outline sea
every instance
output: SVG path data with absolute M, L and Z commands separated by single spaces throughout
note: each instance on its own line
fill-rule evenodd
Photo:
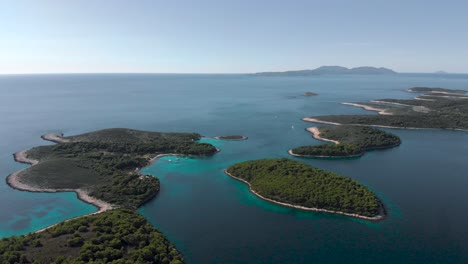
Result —
M 318 125 L 302 121 L 302 117 L 337 114 L 377 114 L 340 103 L 389 98 L 413 98 L 417 94 L 406 92 L 407 88 L 418 86 L 442 87 L 454 89 L 468 89 L 468 75 L 442 74 L 414 74 L 292 77 L 263 77 L 235 74 L 58 74 L 54 75 L 0 75 L 0 173 L 4 179 L 11 173 L 28 166 L 14 162 L 12 154 L 17 151 L 51 143 L 41 140 L 41 134 L 56 132 L 72 135 L 101 129 L 118 127 L 167 132 L 197 132 L 204 136 L 201 141 L 216 145 L 221 151 L 212 157 L 196 158 L 166 156 L 141 171 L 161 179 L 161 191 L 155 198 L 140 208 L 140 212 L 178 248 L 187 263 L 468 263 L 468 132 L 443 130 L 418 130 L 384 129 L 401 137 L 402 145 L 396 148 L 368 152 L 361 158 L 336 160 L 293 158 L 286 151 L 296 146 L 321 144 L 304 129 Z M 290 158 L 355 179 L 375 192 L 385 203 L 389 216 L 383 221 L 373 222 L 325 213 L 307 212 L 272 204 L 253 196 L 246 185 L 227 176 L 222 172 L 230 165 L 246 160 L 281 157 Z M 94 212 L 96 208 L 77 199 L 75 193 L 31 193 L 11 189 L 4 180 L 0 182 L 0 238 L 26 234 L 67 219 Z M 220 135 L 241 135 L 249 137 L 244 141 L 224 141 L 212 139 Z M 314 92 L 319 96 L 305 97 L 304 92 Z

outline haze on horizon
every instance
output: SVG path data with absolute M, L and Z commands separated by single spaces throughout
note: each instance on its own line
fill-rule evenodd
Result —
M 369 0 L 343 1 L 315 1 L 299 0 L 288 2 L 273 0 L 245 1 L 218 1 L 212 0 L 188 1 L 175 1 L 143 0 L 139 1 L 107 0 L 96 1 L 86 0 L 63 1 L 57 0 L 0 0 L 0 33 L 0 74 L 27 73 L 110 73 L 114 72 L 165 73 L 238 73 L 311 69 L 324 65 L 338 65 L 347 67 L 366 66 L 386 67 L 399 72 L 432 72 L 441 70 L 453 73 L 468 73 L 468 37 L 466 33 L 468 1 L 373 1 Z

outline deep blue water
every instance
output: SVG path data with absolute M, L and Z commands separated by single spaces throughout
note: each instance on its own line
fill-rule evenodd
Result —
M 287 157 L 287 149 L 306 144 L 320 144 L 303 129 L 313 125 L 300 120 L 304 116 L 357 113 L 372 114 L 362 109 L 341 105 L 342 101 L 361 101 L 383 98 L 408 98 L 416 96 L 403 90 L 413 86 L 434 86 L 468 90 L 468 75 L 421 75 L 403 74 L 392 76 L 322 76 L 303 78 L 256 77 L 240 75 L 13 75 L 0 76 L 0 169 L 3 176 L 26 166 L 14 162 L 11 155 L 16 151 L 47 143 L 38 137 L 46 132 L 62 132 L 69 135 L 110 127 L 126 127 L 145 130 L 198 132 L 207 137 L 229 134 L 241 134 L 250 137 L 247 141 L 232 142 L 203 139 L 218 146 L 222 151 L 211 158 L 186 158 L 177 163 L 167 161 L 174 157 L 165 157 L 143 171 L 161 178 L 162 189 L 156 198 L 139 210 L 184 253 L 187 263 L 468 263 L 468 194 L 465 189 L 468 185 L 468 133 L 436 130 L 388 130 L 402 137 L 403 145 L 389 150 L 370 152 L 360 159 L 344 160 L 301 160 L 309 164 L 354 178 L 374 190 L 386 203 L 390 216 L 382 222 L 374 223 L 328 214 L 300 211 L 271 204 L 254 197 L 245 185 L 224 175 L 223 170 L 231 164 L 244 160 L 271 157 Z M 95 208 L 79 201 L 73 193 L 47 194 L 30 193 L 13 190 L 2 181 L 0 185 L 0 237 L 24 234 L 72 217 L 92 212 Z M 318 92 L 318 97 L 302 97 L 305 91 Z

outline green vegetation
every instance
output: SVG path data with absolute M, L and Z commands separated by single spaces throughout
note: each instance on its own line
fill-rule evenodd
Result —
M 248 161 L 233 165 L 227 169 L 227 172 L 233 176 L 247 181 L 251 186 L 254 191 L 266 198 L 285 203 L 312 208 L 324 209 L 369 217 L 373 217 L 381 215 L 383 211 L 382 204 L 373 192 L 352 179 L 312 167 L 306 164 L 288 159 L 265 159 L 263 160 Z
M 239 135 L 230 135 L 228 136 L 219 136 L 215 137 L 216 139 L 225 140 L 246 140 L 247 138 L 247 137 Z
M 453 95 L 447 96 L 447 94 L 433 93 L 418 97 L 427 100 L 421 100 L 411 99 L 407 100 L 395 99 L 381 99 L 377 102 L 387 102 L 379 105 L 381 109 L 385 107 L 386 111 L 394 115 L 343 115 L 319 116 L 314 118 L 322 121 L 333 122 L 343 124 L 350 124 L 387 126 L 403 128 L 423 128 L 446 129 L 468 129 L 468 98 L 461 96 L 461 90 L 452 90 L 440 88 L 427 88 L 432 90 L 436 89 L 460 94 L 459 96 Z M 370 103 L 359 103 L 367 105 Z
M 364 153 L 364 151 L 358 147 L 354 145 L 348 144 L 321 144 L 323 145 L 309 146 L 302 146 L 291 150 L 294 155 L 298 155 L 308 157 L 314 157 L 319 158 L 324 157 L 329 158 L 334 157 L 338 158 L 353 157 L 362 156 Z
M 65 138 L 67 142 L 33 148 L 27 152 L 27 157 L 40 162 L 21 172 L 21 181 L 29 185 L 41 189 L 55 189 L 62 190 L 79 189 L 86 190 L 89 195 L 121 208 L 64 222 L 43 232 L 0 240 L 0 263 L 153 263 L 176 264 L 183 263 L 180 255 L 172 245 L 140 215 L 133 210 L 156 195 L 160 188 L 158 178 L 139 174 L 138 169 L 148 165 L 152 158 L 161 153 L 170 153 L 188 155 L 211 155 L 217 152 L 216 148 L 209 144 L 196 142 L 201 136 L 193 133 L 165 133 L 149 132 L 126 129 L 108 129 Z
M 397 146 L 401 143 L 399 137 L 390 133 L 377 129 L 369 127 L 357 126 L 344 125 L 340 126 L 324 126 L 318 127 L 321 137 L 340 142 L 337 144 L 326 144 L 314 146 L 304 146 L 292 149 L 293 154 L 314 157 L 345 157 L 362 156 L 367 150 L 386 148 Z
M 166 133 L 148 132 L 126 129 L 108 129 L 67 138 L 70 142 L 38 147 L 32 149 L 27 152 L 29 158 L 39 160 L 40 163 L 25 170 L 21 175 L 22 181 L 32 186 L 51 189 L 79 189 L 87 190 L 92 196 L 115 205 L 135 208 L 154 196 L 159 190 L 159 182 L 156 178 L 142 176 L 135 170 L 148 165 L 151 158 L 160 153 L 171 153 L 187 155 L 212 155 L 218 150 L 210 144 L 194 142 L 201 136 L 191 133 Z
M 179 264 L 183 263 L 183 259 L 175 247 L 142 216 L 132 210 L 120 209 L 105 212 L 101 214 L 87 216 L 63 222 L 42 232 L 16 237 L 0 239 L 0 263 L 112 263 L 146 263 Z
M 468 91 L 462 90 L 457 90 L 444 88 L 440 88 L 422 87 L 415 87 L 408 89 L 408 91 L 413 92 L 425 93 L 430 92 L 440 92 L 451 93 L 460 94 L 464 94 Z

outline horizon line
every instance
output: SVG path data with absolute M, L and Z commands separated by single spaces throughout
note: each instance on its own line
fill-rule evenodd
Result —
M 296 70 L 288 70 L 286 71 L 270 71 L 248 72 L 212 72 L 214 73 L 207 72 L 203 73 L 191 72 L 37 72 L 15 73 L 0 73 L 0 76 L 15 75 L 78 75 L 82 74 L 83 75 L 102 74 L 102 75 L 106 74 L 110 75 L 115 74 L 139 74 L 143 75 L 146 74 L 150 75 L 150 74 L 182 75 L 186 74 L 187 75 L 247 75 L 259 73 L 272 72 L 281 72 L 296 71 Z M 445 75 L 468 74 L 468 73 L 456 72 L 445 72 L 441 73 L 435 72 L 395 72 L 395 74 L 434 74 Z M 347 75 L 345 74 L 319 74 L 316 76 L 323 75 Z M 352 75 L 376 75 L 374 74 L 349 74 Z M 298 72 L 302 70 L 297 70 Z

